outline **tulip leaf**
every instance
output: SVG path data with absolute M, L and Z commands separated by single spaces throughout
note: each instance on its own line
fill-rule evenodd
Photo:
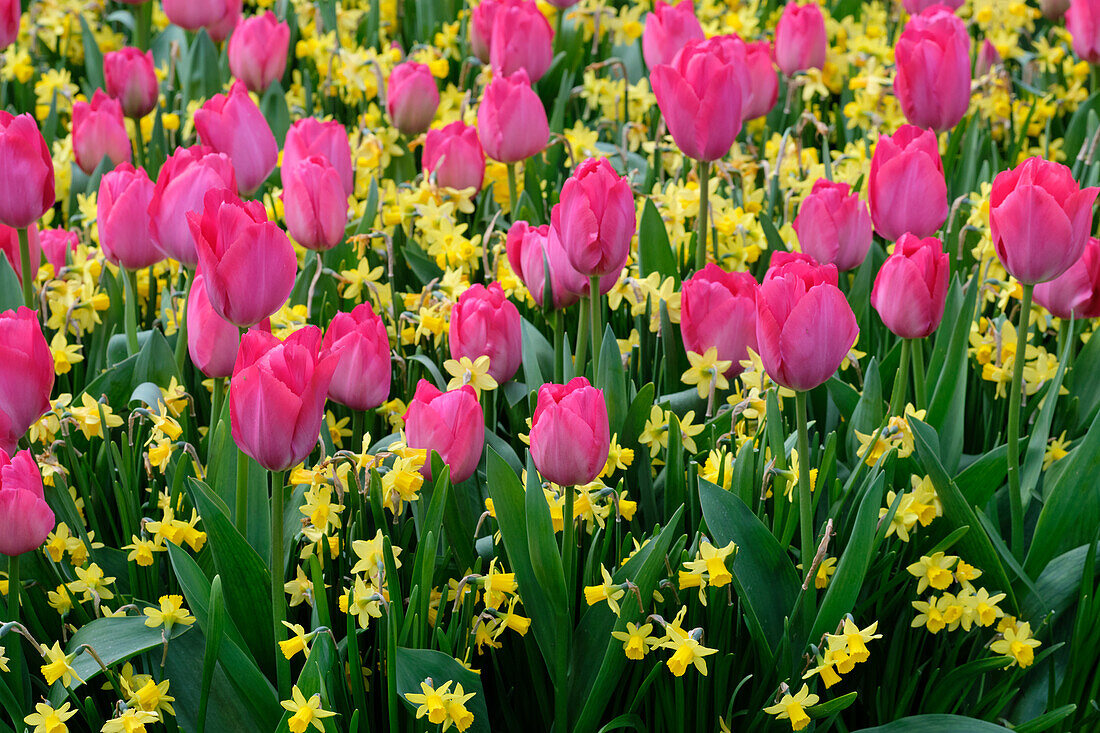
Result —
M 867 435 L 872 434 L 882 424 L 885 411 L 885 406 L 878 362 L 875 357 L 871 357 L 866 370 L 863 389 L 855 408 L 851 414 L 849 427 L 846 439 L 848 455 L 858 457 L 859 442 L 857 432 Z
M 1100 407 L 1100 342 L 1090 338 L 1077 355 L 1071 371 L 1067 377 L 1069 392 L 1068 398 L 1077 400 L 1077 419 L 1076 430 L 1080 431 L 1094 419 Z
M 0 312 L 15 310 L 24 305 L 20 281 L 8 259 L 5 252 L 0 252 Z
M 677 261 L 672 249 L 665 224 L 651 198 L 646 197 L 638 235 L 638 248 L 639 270 L 643 278 L 655 272 L 663 278 L 673 277 L 678 289 L 680 284 L 680 275 Z
M 466 668 L 456 659 L 440 651 L 396 647 L 397 693 L 409 711 L 414 712 L 418 706 L 406 700 L 406 694 L 422 694 L 421 683 L 430 678 L 433 687 L 437 689 L 447 681 L 451 681 L 450 691 L 454 692 L 460 683 L 465 693 L 476 693 L 466 704 L 466 708 L 473 714 L 474 720 L 467 730 L 476 733 L 489 733 L 490 723 L 485 693 L 480 676 Z
M 842 696 L 831 699 L 810 707 L 806 708 L 806 712 L 813 718 L 824 718 L 838 713 L 846 709 L 856 702 L 857 691 L 853 691 Z
M 615 334 L 610 325 L 607 325 L 603 338 L 596 385 L 603 391 L 608 413 L 611 434 L 621 434 L 628 409 L 627 389 L 621 354 Z
M 287 132 L 290 126 L 290 115 L 285 94 L 278 80 L 272 82 L 265 92 L 260 103 L 260 108 L 273 134 L 280 149 L 283 147 Z
M 943 465 L 952 472 L 957 469 L 962 450 L 964 430 L 964 411 L 967 386 L 968 354 L 970 329 L 974 316 L 978 287 L 972 282 L 963 289 L 957 280 L 950 288 L 942 324 L 937 334 L 927 374 L 929 397 L 925 421 L 941 438 L 943 451 L 942 458 Z
M 1082 585 L 1088 587 L 1090 582 L 1095 584 L 1095 578 L 1100 567 L 1095 562 L 1095 553 L 1100 550 L 1100 545 L 1092 543 L 1093 555 L 1090 562 L 1089 544 L 1077 547 L 1056 557 L 1049 562 L 1035 581 L 1036 590 L 1028 595 L 1022 602 L 1021 609 L 1024 618 L 1040 618 L 1049 612 L 1060 614 L 1078 598 Z M 1084 577 L 1088 571 L 1093 577 Z
M 1073 320 L 1070 323 L 1065 345 L 1059 357 L 1059 364 L 1055 377 L 1047 386 L 1043 397 L 1036 396 L 1042 403 L 1037 417 L 1030 427 L 1027 446 L 1022 465 L 1020 486 L 1022 505 L 1025 510 L 1030 502 L 1032 494 L 1038 483 L 1044 460 L 1055 408 L 1059 401 L 1059 393 L 1067 367 L 1069 350 L 1074 340 Z
M 998 487 L 1002 485 L 1007 474 L 1007 444 L 1003 444 L 982 455 L 969 465 L 955 477 L 955 482 L 966 499 L 973 506 L 985 506 Z

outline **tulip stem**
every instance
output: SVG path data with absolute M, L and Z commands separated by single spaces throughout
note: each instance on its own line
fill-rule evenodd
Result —
M 1017 342 L 1014 358 L 1012 379 L 1009 397 L 1007 461 L 1011 524 L 1011 548 L 1013 556 L 1020 559 L 1023 549 L 1023 511 L 1020 479 L 1019 452 L 1020 414 L 1022 398 L 1022 384 L 1023 368 L 1026 361 L 1026 351 L 1028 334 L 1030 330 L 1030 314 L 1034 284 L 1022 284 L 1023 294 L 1017 332 Z
M 591 304 L 590 308 L 593 367 L 593 379 L 599 381 L 598 369 L 602 348 L 602 308 L 600 290 L 599 276 L 593 275 L 590 278 L 590 294 Z
M 132 120 L 134 127 L 134 137 L 135 159 L 139 168 L 145 170 L 145 156 L 143 135 L 141 129 L 141 123 L 139 118 L 133 116 Z
M 152 0 L 148 0 L 141 3 L 135 10 L 135 34 L 136 46 L 143 52 L 148 50 L 150 46 L 150 36 L 152 17 Z
M 927 398 L 925 370 L 923 348 L 923 343 L 913 339 L 911 356 L 913 369 L 915 397 L 916 403 L 915 407 L 919 410 L 927 408 Z
M 177 369 L 182 376 L 186 360 L 188 346 L 187 321 L 187 307 L 193 280 L 193 273 L 189 270 L 183 270 L 182 275 L 185 279 L 185 283 L 183 291 L 183 302 L 182 313 L 176 309 L 175 300 L 171 300 L 174 314 L 179 320 L 177 331 L 177 339 L 174 353 Z
M 575 584 L 574 543 L 574 528 L 573 516 L 576 487 L 567 485 L 564 490 L 562 553 L 564 575 L 566 582 L 566 614 L 561 630 L 562 642 L 559 646 L 555 678 L 555 708 L 554 729 L 555 733 L 568 731 L 568 665 L 573 623 Z
M 590 327 L 589 320 L 588 309 L 590 305 L 590 301 L 586 298 L 582 298 L 579 303 L 577 345 L 575 351 L 575 363 L 574 376 L 582 376 L 584 373 L 585 362 L 587 355 L 588 342 L 589 336 L 588 331 Z
M 133 355 L 139 351 L 139 344 L 137 336 L 137 277 L 136 272 L 122 267 L 121 272 L 125 291 L 124 312 L 124 323 L 128 354 Z
M 554 336 L 554 350 L 555 358 L 553 376 L 554 382 L 559 384 L 564 382 L 564 335 L 562 325 L 561 309 L 554 309 L 554 318 L 553 322 Z
M 518 209 L 518 199 L 516 173 L 516 163 L 508 163 L 506 166 L 509 191 L 510 217 L 513 222 L 515 221 Z
M 19 555 L 13 555 L 8 557 L 8 592 L 7 597 L 9 622 L 18 624 L 20 617 L 20 606 L 21 584 Z M 21 636 L 17 633 L 12 633 L 13 642 L 7 650 L 10 657 L 9 667 L 12 671 L 12 681 L 13 691 L 16 701 L 21 705 L 23 701 L 22 683 L 23 679 L 22 644 Z
M 695 247 L 695 270 L 700 271 L 706 266 L 706 247 L 709 228 L 708 223 L 710 163 L 704 160 L 698 160 L 698 167 L 699 189 L 700 193 L 698 221 L 698 232 Z M 717 261 L 717 250 L 714 257 Z
M 808 572 L 815 550 L 813 544 L 812 511 L 810 477 L 810 460 L 806 395 L 805 391 L 798 391 L 795 395 L 796 408 L 797 442 L 799 455 L 798 466 L 799 509 L 802 565 Z
M 28 308 L 35 309 L 34 287 L 33 286 L 35 274 L 31 272 L 29 245 L 29 236 L 28 229 L 24 227 L 17 228 L 19 242 L 22 288 L 23 291 L 24 303 Z
M 283 589 L 285 570 L 283 558 L 283 541 L 285 498 L 285 473 L 281 471 L 271 471 L 271 487 L 272 495 L 270 531 L 271 535 L 271 587 L 272 617 L 274 636 L 276 642 L 285 636 L 283 621 L 285 617 L 285 598 Z M 289 695 L 289 664 L 277 643 L 275 649 L 278 689 L 281 699 Z
M 912 345 L 910 339 L 902 339 L 899 364 L 893 387 L 889 413 L 892 417 L 902 414 L 907 393 L 909 366 Z
M 236 476 L 235 515 L 236 527 L 242 536 L 246 536 L 247 524 L 247 509 L 248 475 L 249 471 L 248 456 L 238 448 Z

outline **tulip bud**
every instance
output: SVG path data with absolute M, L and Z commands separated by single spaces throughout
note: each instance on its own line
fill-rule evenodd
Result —
M 553 307 L 560 309 L 572 304 L 588 291 L 588 280 L 573 268 L 561 244 L 557 231 L 548 225 L 533 227 L 523 220 L 514 223 L 508 233 L 506 241 L 506 253 L 512 270 L 526 286 L 538 306 L 544 306 L 545 279 L 546 275 L 545 268 L 549 265 Z
M 21 13 L 21 5 L 20 0 L 0 0 L 0 51 L 4 50 L 17 39 L 20 25 Z
M 335 315 L 324 335 L 321 352 L 323 357 L 333 356 L 337 363 L 329 389 L 329 399 L 356 410 L 363 411 L 379 407 L 388 397 L 391 381 L 390 342 L 386 328 L 382 320 L 374 311 L 369 303 L 357 305 L 350 313 L 340 312 Z
M 1090 237 L 1080 258 L 1061 275 L 1053 280 L 1035 285 L 1034 300 L 1056 317 L 1064 319 L 1100 318 L 1100 240 Z
M 243 83 L 238 80 L 232 86 L 228 94 L 217 94 L 210 98 L 194 115 L 194 125 L 203 143 L 217 152 L 225 153 L 232 161 L 240 193 L 249 194 L 257 190 L 274 169 L 278 159 L 278 147 L 273 133 L 262 113 L 249 95 Z
M 490 63 L 491 53 L 491 37 L 497 10 L 506 5 L 520 5 L 525 0 L 483 0 L 472 9 L 468 29 L 468 36 L 472 53 L 484 64 Z
M 58 229 L 44 229 L 39 234 L 42 252 L 56 273 L 67 265 L 69 253 L 76 252 L 79 242 L 79 234 L 74 231 L 56 228 Z M 32 263 L 34 258 L 32 253 Z
M 394 67 L 388 82 L 386 107 L 388 115 L 396 128 L 405 135 L 414 136 L 426 131 L 429 127 L 439 105 L 439 95 L 436 82 L 428 66 L 412 61 L 406 61 Z
M 207 295 L 205 277 L 197 274 L 190 288 L 187 305 L 187 328 L 188 350 L 192 362 L 206 377 L 219 378 L 232 376 L 240 342 L 240 330 L 215 312 Z M 270 332 L 270 322 L 266 320 L 253 328 Z
M 293 288 L 297 267 L 297 260 L 286 234 L 273 222 L 268 221 L 264 205 L 255 201 L 242 202 L 230 192 L 222 189 L 209 191 L 205 197 L 202 213 L 188 212 L 187 219 L 198 250 L 199 270 L 206 278 L 206 290 L 215 312 L 238 327 L 251 327 L 279 310 L 287 300 Z
M 312 117 L 306 117 L 295 122 L 288 131 L 282 156 L 282 171 L 292 171 L 300 161 L 311 156 L 319 156 L 324 158 L 338 171 L 346 196 L 351 196 L 355 191 L 350 147 L 346 131 L 340 123 L 334 120 L 322 121 Z
M 755 302 L 758 284 L 748 272 L 726 272 L 713 262 L 683 282 L 681 294 L 681 316 L 680 327 L 685 349 L 703 355 L 709 348 L 716 348 L 718 360 L 732 362 L 725 376 L 734 376 L 744 371 L 740 362 L 747 358 L 747 349 L 758 351 L 755 326 L 756 314 Z
M 746 121 L 766 116 L 774 107 L 778 99 L 779 79 L 774 64 L 772 47 L 768 41 L 763 40 L 745 44 L 747 70 L 750 81 L 746 88 L 747 93 L 742 110 L 742 117 Z
M 990 197 L 990 230 L 996 254 L 1008 273 L 1024 284 L 1048 282 L 1062 274 L 1081 257 L 1092 228 L 1092 208 L 1100 188 L 1079 188 L 1067 166 L 1032 156 L 1014 169 L 1000 172 L 994 179 Z
M 777 64 L 786 76 L 812 68 L 823 69 L 825 61 L 828 43 L 824 19 L 819 6 L 815 3 L 799 5 L 792 0 L 785 6 L 775 31 L 775 52 Z
M 230 37 L 241 20 L 242 0 L 226 0 L 224 13 L 216 20 L 205 26 L 207 32 L 215 43 L 220 44 Z
M 802 251 L 810 255 L 820 263 L 834 263 L 840 271 L 852 270 L 862 264 L 870 247 L 872 239 L 872 225 L 867 206 L 845 183 L 837 183 L 821 178 L 815 182 L 810 195 L 803 200 L 793 225 Z
M 564 385 L 549 383 L 540 386 L 530 434 L 530 452 L 535 465 L 541 476 L 551 482 L 564 487 L 583 485 L 595 480 L 606 464 L 610 445 L 610 435 L 607 408 L 602 390 L 592 387 L 585 377 L 577 377 Z
M 895 47 L 896 71 L 894 82 L 895 94 L 908 121 L 918 127 L 946 131 L 955 126 L 967 112 L 970 100 L 971 75 L 970 66 L 970 39 L 963 21 L 942 6 L 936 5 L 914 17 L 908 22 Z
M 876 278 L 870 300 L 883 322 L 891 332 L 905 339 L 925 338 L 937 329 L 942 319 L 950 275 L 949 261 L 940 239 L 933 237 L 922 239 L 906 232 L 896 243 L 893 254 L 886 259 Z
M 699 21 L 695 14 L 692 0 L 682 0 L 674 5 L 657 0 L 653 11 L 646 15 L 642 40 L 644 60 L 650 71 L 658 66 L 670 64 L 678 51 L 690 41 L 703 40 L 705 36 Z
M 808 254 L 799 252 L 786 252 L 779 250 L 773 252 L 764 278 L 765 282 L 778 276 L 792 276 L 801 279 L 805 284 L 807 288 L 824 283 L 838 286 L 838 271 L 835 264 L 822 264 Z
M 670 65 L 659 65 L 651 70 L 651 82 L 658 105 L 677 147 L 687 156 L 696 160 L 711 161 L 719 159 L 728 153 L 741 128 L 746 86 L 748 82 L 747 60 L 743 43 L 726 42 L 719 37 L 702 41 L 689 41 L 676 55 Z
M 266 332 L 252 329 L 242 337 L 230 384 L 230 411 L 232 435 L 239 449 L 270 471 L 284 471 L 304 461 L 318 443 L 328 389 L 337 361 L 332 356 L 320 358 L 321 330 L 314 326 L 307 326 L 292 333 L 284 342 Z
M 834 374 L 856 341 L 858 328 L 854 314 L 841 291 L 831 283 L 808 284 L 804 278 L 788 272 L 765 279 L 758 292 L 756 330 L 761 359 L 768 375 L 781 386 L 800 391 L 810 390 L 822 384 Z
M 477 113 L 477 126 L 478 136 L 485 153 L 494 160 L 505 163 L 518 163 L 542 151 L 549 141 L 549 128 L 545 110 L 540 99 L 531 88 L 527 73 L 521 69 L 511 76 L 495 78 L 485 89 Z
M 534 2 L 502 6 L 495 12 L 490 43 L 490 63 L 495 75 L 508 76 L 521 69 L 525 70 L 532 84 L 538 81 L 549 67 L 553 56 L 553 30 Z
M 37 420 L 50 409 L 50 396 L 54 383 L 54 360 L 34 311 L 24 306 L 14 311 L 0 312 L 0 450 L 14 452 L 18 441 Z
M 451 483 L 460 483 L 473 475 L 481 458 L 485 441 L 485 426 L 481 408 L 473 388 L 469 384 L 447 392 L 440 392 L 434 385 L 421 378 L 404 417 L 405 421 L 406 444 L 411 448 L 427 450 L 428 454 L 422 472 L 431 480 L 431 450 L 437 452 L 450 470 Z
M 78 165 L 86 174 L 91 175 L 104 157 L 108 157 L 113 165 L 132 162 L 132 152 L 130 140 L 127 133 L 120 103 L 110 97 L 101 89 L 97 89 L 90 103 L 78 101 L 73 104 L 72 119 L 72 143 L 74 156 Z
M 287 229 L 291 237 L 302 246 L 315 251 L 324 251 L 332 248 L 343 241 L 347 222 L 348 204 L 339 172 L 324 158 L 317 155 L 300 161 L 284 180 L 283 200 Z
M 0 252 L 3 252 L 21 284 L 22 282 L 22 274 L 21 253 L 17 230 L 0 223 Z M 32 223 L 28 229 L 28 251 L 32 270 L 37 274 L 41 261 L 42 250 L 40 236 L 36 226 Z
M 1074 51 L 1079 58 L 1092 64 L 1100 63 L 1100 0 L 1070 0 L 1069 6 L 1065 13 L 1065 20 L 1066 28 L 1072 36 L 1072 43 Z
M 467 125 L 461 121 L 456 121 L 442 128 L 429 130 L 426 137 L 423 152 L 422 164 L 425 175 L 434 174 L 438 185 L 458 190 L 472 189 L 476 192 L 482 188 L 485 170 L 485 157 L 475 127 Z
M 126 47 L 118 51 L 109 52 L 104 55 L 104 76 L 107 93 L 119 102 L 126 117 L 139 119 L 150 113 L 156 107 L 159 91 L 159 85 L 154 68 L 152 51 L 141 52 L 138 48 Z
M 1002 64 L 1003 60 L 992 42 L 986 39 L 980 47 L 975 65 L 975 75 L 979 77 L 985 76 L 991 72 L 993 68 Z
M 228 4 L 227 0 L 162 0 L 162 8 L 169 21 L 174 24 L 187 30 L 196 31 L 202 27 L 211 25 L 222 19 L 226 12 Z
M 145 268 L 163 259 L 163 254 L 154 246 L 150 232 L 150 220 L 148 212 L 154 189 L 154 185 L 142 168 L 135 169 L 128 163 L 124 163 L 102 177 L 97 200 L 97 223 L 101 248 L 107 260 L 123 268 L 134 270 Z
M 607 159 L 590 158 L 584 161 L 564 184 L 559 203 L 552 209 L 552 226 L 557 230 L 569 261 L 578 272 L 587 277 L 607 275 L 620 272 L 626 261 L 636 226 L 636 215 L 632 192 L 626 179 L 618 175 Z
M 243 81 L 250 91 L 261 94 L 275 81 L 280 79 L 284 74 L 288 56 L 290 29 L 286 22 L 279 22 L 273 12 L 268 12 L 246 19 L 237 26 L 230 37 L 228 48 L 228 57 L 230 69 L 234 77 Z
M 235 193 L 238 187 L 232 163 L 228 156 L 205 146 L 196 145 L 188 148 L 178 147 L 160 169 L 149 205 L 150 234 L 156 247 L 166 256 L 192 268 L 198 263 L 198 257 L 194 240 L 186 219 L 188 212 L 202 213 L 204 197 L 208 191 L 223 189 Z
M 934 235 L 947 218 L 948 212 L 946 183 L 936 135 L 930 130 L 922 130 L 912 125 L 904 125 L 891 136 L 881 135 L 874 151 L 868 181 L 868 195 L 872 220 L 876 231 L 887 240 L 896 240 L 903 234 L 909 232 L 920 238 Z
M 55 203 L 54 170 L 50 153 L 34 119 L 28 114 L 14 116 L 0 109 L 0 160 L 4 160 L 4 175 L 0 176 L 0 223 L 16 228 L 25 228 L 45 214 Z
M 487 288 L 479 284 L 475 284 L 463 292 L 453 307 L 450 320 L 449 341 L 451 358 L 457 360 L 467 356 L 472 362 L 481 356 L 489 356 L 489 374 L 499 384 L 503 384 L 514 376 L 522 361 L 522 340 L 521 317 L 515 305 L 508 301 L 499 283 L 493 281 Z
M 44 543 L 56 524 L 55 515 L 44 499 L 44 491 L 40 469 L 27 449 L 9 457 L 9 453 L 0 448 L 0 554 L 12 557 L 37 549 Z

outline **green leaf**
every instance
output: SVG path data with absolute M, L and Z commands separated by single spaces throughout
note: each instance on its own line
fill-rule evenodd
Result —
M 290 116 L 285 93 L 277 79 L 268 87 L 261 100 L 260 108 L 281 150 L 290 124 Z
M 405 699 L 407 694 L 422 694 L 421 683 L 430 678 L 436 690 L 447 681 L 452 681 L 451 692 L 461 683 L 465 693 L 476 693 L 466 704 L 466 708 L 473 714 L 474 720 L 467 730 L 476 733 L 486 733 L 490 731 L 489 718 L 484 689 L 479 675 L 467 669 L 456 659 L 439 651 L 398 647 L 396 651 L 397 690 L 400 698 L 410 711 L 415 711 L 418 706 Z
M 847 447 L 848 455 L 857 456 L 859 444 L 856 431 L 867 435 L 874 433 L 883 422 L 886 407 L 883 398 L 878 360 L 872 357 L 868 364 L 863 388 L 859 399 L 850 419 L 850 427 L 847 432 Z
M 1077 706 L 1073 704 L 1067 704 L 1018 725 L 1013 729 L 1017 733 L 1042 733 L 1055 726 L 1063 720 L 1076 712 Z
M 1007 444 L 1002 444 L 980 457 L 955 477 L 955 482 L 961 492 L 972 506 L 985 506 L 996 490 L 1003 484 L 1007 474 Z
M 638 236 L 638 248 L 639 270 L 643 278 L 654 272 L 659 273 L 662 278 L 673 277 L 679 288 L 680 278 L 676 258 L 671 247 L 665 224 L 652 200 L 647 197 L 643 210 Z
M 938 332 L 932 354 L 928 363 L 927 383 L 930 397 L 925 421 L 942 437 L 942 464 L 952 472 L 956 470 L 963 446 L 964 416 L 963 410 L 967 387 L 968 353 L 970 329 L 973 318 L 978 287 L 970 282 L 964 290 L 957 279 L 950 288 L 945 316 Z
M 822 718 L 837 714 L 851 706 L 856 700 L 857 692 L 853 691 L 844 695 L 810 707 L 806 708 L 806 712 L 813 718 Z
M 1047 442 L 1067 364 L 1069 349 L 1073 343 L 1075 330 L 1071 321 L 1065 345 L 1059 357 L 1059 365 L 1055 376 L 1046 389 L 1038 415 L 1030 427 L 1027 447 L 1021 471 L 1021 493 L 1022 505 L 1025 511 L 1031 501 L 1032 493 L 1038 482 L 1043 464 L 1047 446 Z
M 920 715 L 903 718 L 881 726 L 861 729 L 854 733 L 944 733 L 948 731 L 952 733 L 1005 733 L 1006 728 L 994 724 L 963 716 L 939 714 L 932 715 Z
M 24 305 L 22 294 L 21 283 L 8 260 L 5 252 L 0 252 L 0 312 L 15 310 Z
M 81 36 L 83 48 L 85 78 L 91 91 L 86 92 L 89 99 L 95 89 L 105 87 L 103 67 L 103 56 L 99 48 L 95 37 L 88 24 L 84 14 L 80 12 L 77 16 L 81 27 Z
M 699 480 L 699 498 L 702 511 L 715 546 L 720 548 L 733 540 L 739 548 L 730 568 L 736 590 L 742 602 L 750 632 L 761 648 L 774 654 L 784 631 L 785 619 L 790 613 L 800 588 L 800 580 L 786 553 L 771 532 L 737 496 L 705 480 Z
M 611 434 L 621 434 L 628 410 L 628 399 L 626 381 L 622 360 L 615 334 L 609 323 L 603 337 L 596 386 L 602 389 L 607 407 Z
M 1083 578 L 1089 546 L 1083 545 L 1057 556 L 1049 562 L 1035 581 L 1036 592 L 1031 593 L 1022 601 L 1021 610 L 1023 618 L 1041 618 L 1049 612 L 1060 614 L 1076 600 L 1083 582 L 1087 584 L 1096 580 Z

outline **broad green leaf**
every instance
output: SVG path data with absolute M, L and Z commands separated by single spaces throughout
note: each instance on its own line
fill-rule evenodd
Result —
M 1088 553 L 1088 544 L 1075 548 L 1052 559 L 1041 572 L 1035 582 L 1038 593 L 1031 593 L 1022 601 L 1021 610 L 1023 618 L 1040 618 L 1052 611 L 1058 615 L 1077 599 L 1083 581 L 1087 583 L 1096 579 L 1082 579 Z
M 669 277 L 674 278 L 678 287 L 681 280 L 676 258 L 672 250 L 665 224 L 652 200 L 647 196 L 638 233 L 638 248 L 639 270 L 643 278 L 655 272 L 663 279 Z
M 1025 511 L 1031 501 L 1032 493 L 1038 482 L 1042 468 L 1047 447 L 1047 442 L 1056 407 L 1059 402 L 1059 393 L 1066 371 L 1068 351 L 1073 343 L 1075 329 L 1070 321 L 1070 334 L 1059 358 L 1059 365 L 1055 376 L 1047 388 L 1037 417 L 1031 425 L 1028 434 L 1028 442 L 1021 469 L 1020 486 L 1022 505 Z
M 6 252 L 0 252 L 0 312 L 15 310 L 24 305 L 21 284 L 12 266 L 8 261 Z
M 953 715 L 935 714 L 933 715 L 920 715 L 903 718 L 881 726 L 861 729 L 854 733 L 1005 733 L 1006 728 L 994 724 L 963 716 Z
M 439 651 L 398 647 L 396 651 L 397 688 L 400 699 L 410 711 L 415 712 L 417 706 L 407 700 L 406 694 L 422 694 L 421 683 L 430 678 L 436 690 L 448 681 L 453 682 L 449 690 L 453 691 L 460 683 L 465 693 L 474 693 L 474 697 L 466 703 L 466 707 L 474 716 L 474 721 L 467 730 L 476 733 L 488 733 L 490 729 L 486 698 L 480 675 L 467 669 L 456 659 Z

